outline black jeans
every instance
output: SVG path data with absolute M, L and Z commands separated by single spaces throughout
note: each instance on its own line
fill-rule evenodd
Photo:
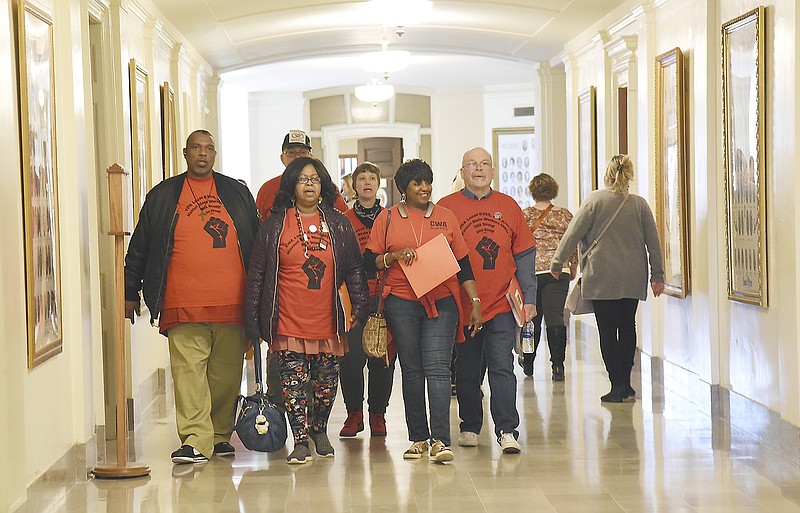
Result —
M 601 353 L 613 388 L 629 386 L 630 382 L 630 375 L 634 360 L 636 345 L 636 338 L 635 317 L 639 301 L 636 299 L 624 298 L 616 300 L 593 300 L 594 311 L 600 337 Z
M 349 351 L 340 361 L 340 385 L 344 401 L 348 412 L 363 410 L 364 392 L 364 365 L 368 367 L 368 398 L 369 412 L 381 414 L 386 412 L 392 389 L 394 366 L 394 359 L 387 368 L 382 359 L 367 357 L 363 350 L 362 339 L 364 326 L 360 324 L 348 333 L 348 341 Z M 376 311 L 378 297 L 371 297 L 371 311 Z

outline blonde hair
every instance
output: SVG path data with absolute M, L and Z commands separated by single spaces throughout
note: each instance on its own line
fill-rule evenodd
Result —
M 631 182 L 634 176 L 633 163 L 630 157 L 624 154 L 620 154 L 612 157 L 607 164 L 604 176 L 604 182 L 606 186 L 610 188 L 615 192 L 627 193 Z

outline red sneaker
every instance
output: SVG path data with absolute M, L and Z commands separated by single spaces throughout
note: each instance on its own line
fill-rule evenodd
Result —
M 363 415 L 363 411 L 361 410 L 348 412 L 348 415 L 339 434 L 340 437 L 355 437 L 356 434 L 364 430 Z
M 369 421 L 371 433 L 371 436 L 386 436 L 387 432 L 384 414 L 380 413 L 378 414 L 369 413 Z

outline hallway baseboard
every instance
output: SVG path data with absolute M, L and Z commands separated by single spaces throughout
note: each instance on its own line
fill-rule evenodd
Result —
M 711 418 L 714 450 L 730 451 L 731 456 L 758 466 L 760 471 L 765 472 L 768 467 L 773 473 L 777 467 L 784 470 L 768 477 L 778 483 L 789 477 L 795 478 L 800 467 L 800 429 L 780 417 L 780 414 L 750 399 L 719 385 L 711 385 L 690 371 L 657 357 L 651 357 L 637 349 L 636 368 L 642 370 L 642 382 L 650 381 L 652 388 L 653 411 L 665 411 L 664 398 L 678 396 L 696 406 L 698 412 Z M 769 461 L 769 465 L 761 465 L 765 458 Z M 785 465 L 775 465 L 775 461 L 783 461 Z

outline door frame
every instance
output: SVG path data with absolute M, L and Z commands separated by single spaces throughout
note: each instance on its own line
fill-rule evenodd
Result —
M 347 124 L 331 125 L 322 127 L 323 162 L 328 169 L 338 169 L 338 162 L 340 143 L 344 140 L 378 137 L 385 137 L 402 138 L 403 160 L 419 158 L 420 140 L 420 125 L 408 123 L 364 123 L 362 124 Z

